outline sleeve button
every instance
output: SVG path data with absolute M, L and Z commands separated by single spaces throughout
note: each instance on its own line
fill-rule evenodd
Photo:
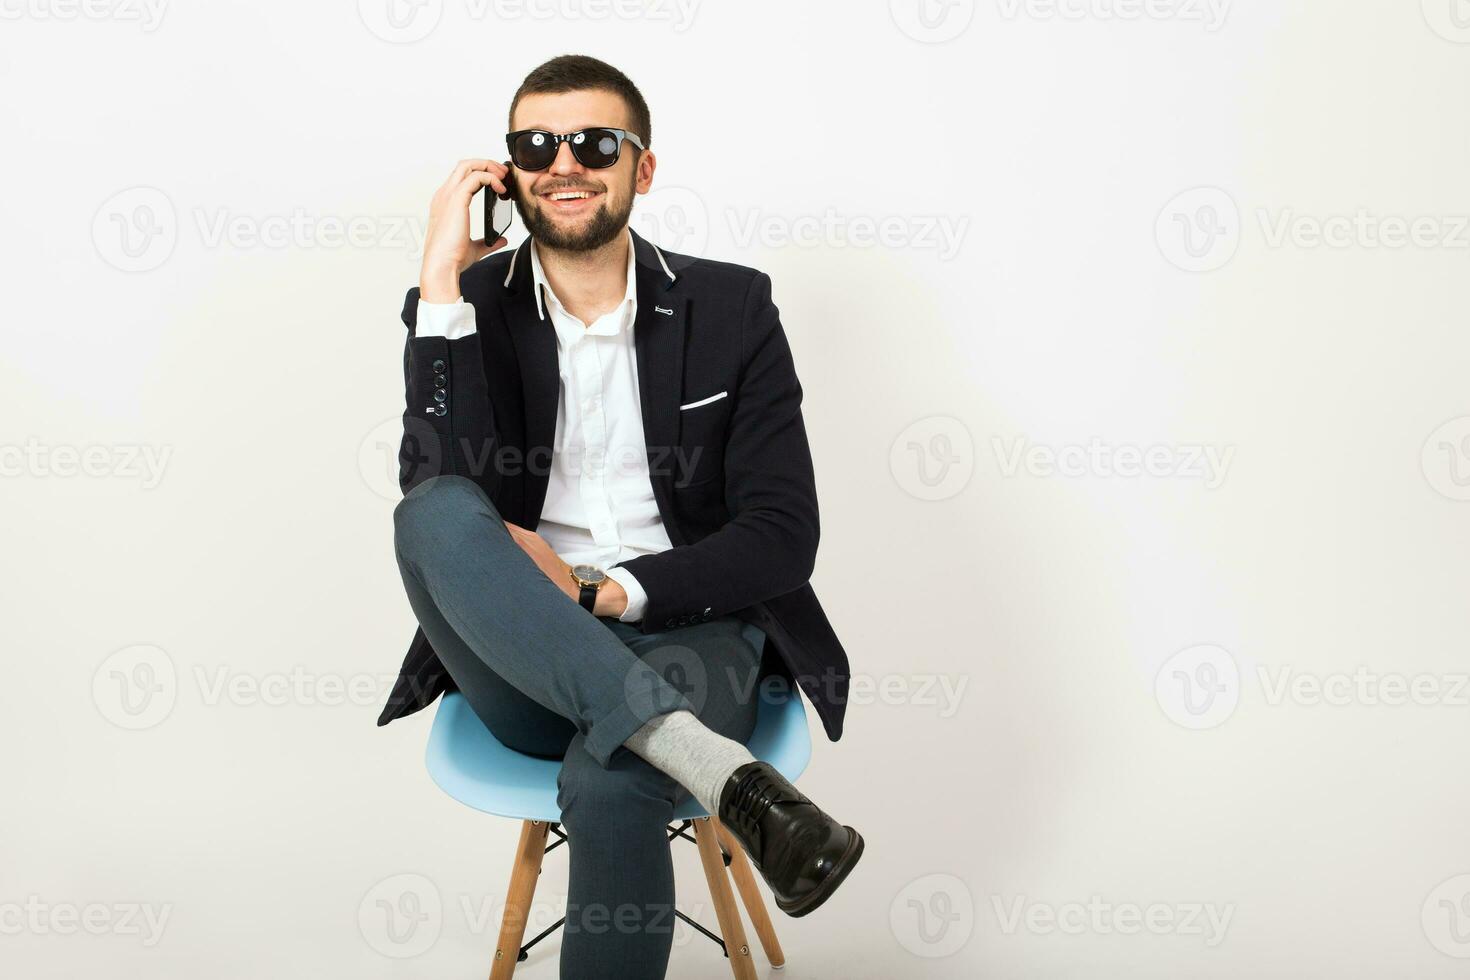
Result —
M 447 414 L 447 406 L 441 403 L 435 406 L 434 413 L 439 416 L 443 416 Z
M 436 373 L 441 373 L 445 371 L 447 366 L 445 361 L 441 358 L 433 360 L 432 367 Z
M 434 392 L 433 398 L 436 402 L 443 403 L 447 400 L 447 392 L 443 389 L 439 389 Z

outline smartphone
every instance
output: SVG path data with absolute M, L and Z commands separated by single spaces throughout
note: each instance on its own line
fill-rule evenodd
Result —
M 483 190 L 483 228 L 486 244 L 492 244 L 506 232 L 512 223 L 514 205 L 508 196 L 503 198 L 487 185 Z M 514 191 L 514 172 L 508 169 L 504 181 L 507 191 Z

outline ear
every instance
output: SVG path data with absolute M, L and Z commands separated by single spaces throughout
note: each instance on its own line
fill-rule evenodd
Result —
M 640 154 L 635 173 L 635 189 L 638 194 L 647 194 L 651 188 L 656 167 L 656 158 L 651 150 L 644 150 Z

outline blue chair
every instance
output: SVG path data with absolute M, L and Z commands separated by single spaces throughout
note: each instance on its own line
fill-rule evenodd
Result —
M 566 841 L 556 797 L 560 761 L 531 757 L 504 746 L 483 724 L 460 693 L 446 693 L 436 713 L 429 738 L 426 762 L 431 777 L 449 796 L 479 811 L 523 821 L 490 979 L 507 980 L 532 946 L 564 924 L 562 919 L 522 946 L 522 942 L 543 855 Z M 769 963 L 776 968 L 784 967 L 784 958 L 746 853 L 721 824 L 691 798 L 676 808 L 669 841 L 681 837 L 697 844 L 722 935 L 716 936 L 681 912 L 675 914 L 723 948 L 737 980 L 755 980 L 755 969 L 726 871 L 728 866 Z M 804 707 L 794 689 L 771 694 L 762 684 L 756 727 L 746 745 L 755 757 L 771 764 L 793 783 L 810 763 L 811 743 Z M 764 648 L 765 634 L 751 623 L 742 632 L 758 651 Z M 549 834 L 558 839 L 547 847 Z

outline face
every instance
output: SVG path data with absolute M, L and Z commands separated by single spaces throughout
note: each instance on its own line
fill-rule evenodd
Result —
M 555 249 L 577 252 L 596 250 L 614 240 L 626 228 L 636 194 L 648 193 L 656 163 L 650 150 L 639 153 L 631 143 L 623 141 L 617 162 L 610 168 L 591 170 L 577 161 L 566 141 L 558 145 L 555 161 L 544 171 L 525 171 L 511 164 L 515 179 L 514 198 L 523 224 L 540 244 Z M 594 126 L 633 129 L 627 106 L 617 94 L 597 89 L 564 93 L 527 95 L 516 107 L 511 130 L 538 129 L 561 135 Z M 579 192 L 585 196 L 557 199 L 569 192 Z

